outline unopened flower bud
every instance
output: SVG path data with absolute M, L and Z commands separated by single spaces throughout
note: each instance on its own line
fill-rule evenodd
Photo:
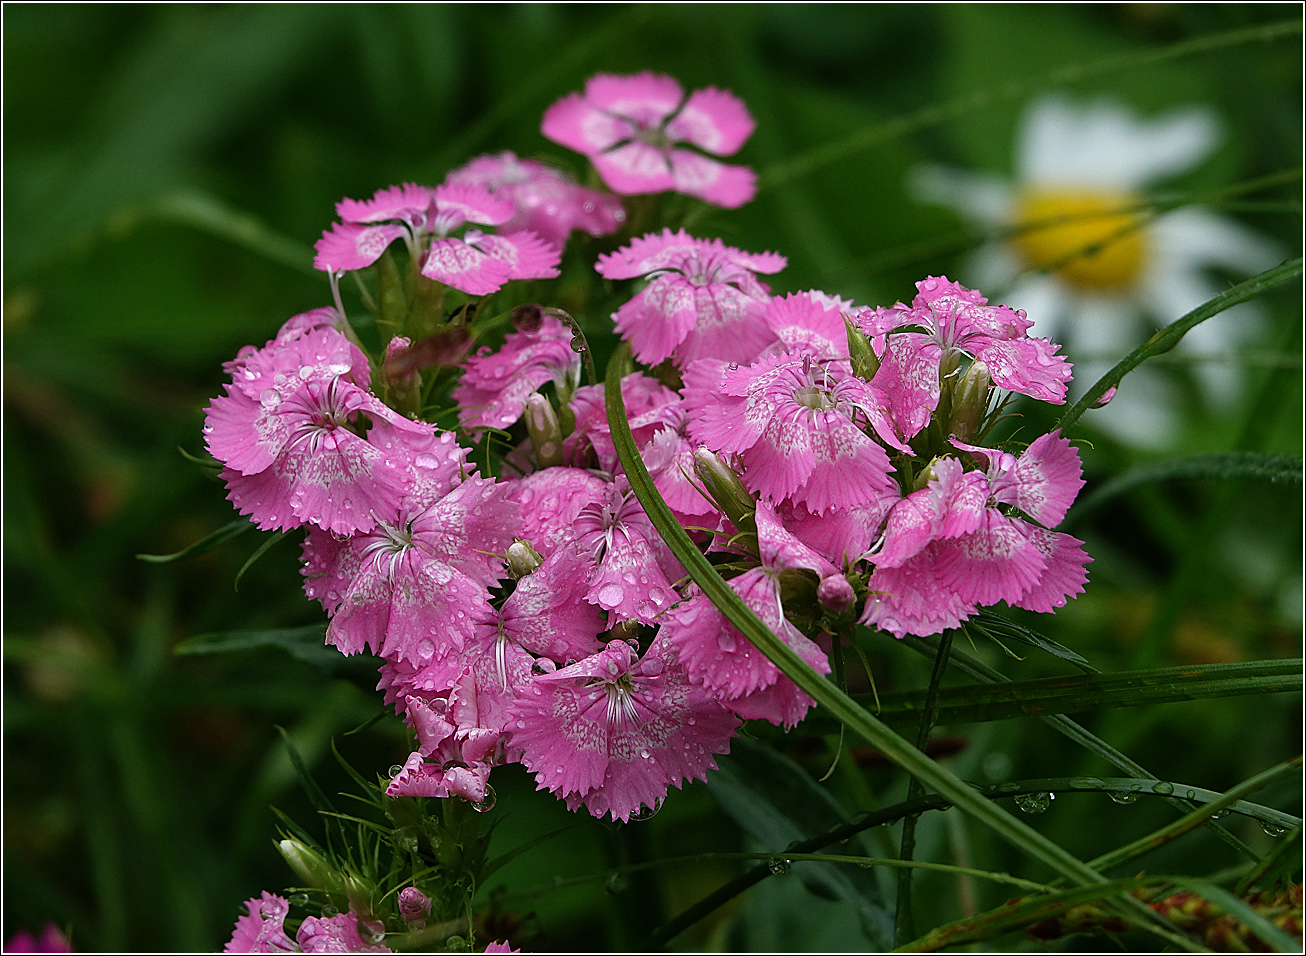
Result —
M 976 438 L 988 409 L 989 393 L 992 383 L 987 367 L 983 362 L 975 361 L 957 385 L 954 393 L 950 426 L 951 433 L 964 441 L 970 442 Z
M 407 359 L 411 349 L 411 342 L 407 337 L 397 336 L 387 344 L 382 365 L 382 373 L 387 389 L 386 397 L 393 408 L 405 414 L 415 414 L 420 405 L 421 376 L 415 365 Z
M 542 468 L 561 464 L 563 459 L 562 450 L 563 436 L 557 415 L 548 400 L 537 392 L 528 397 L 524 413 L 526 426 L 534 448 L 536 462 Z
M 876 356 L 872 348 L 868 337 L 845 316 L 844 320 L 851 363 L 855 374 L 863 380 L 870 381 L 875 375 L 880 365 L 880 361 Z
M 278 850 L 292 870 L 306 886 L 322 890 L 334 897 L 347 897 L 348 893 L 339 872 L 323 857 L 315 850 L 295 838 L 287 838 L 278 842 Z
M 855 595 L 852 585 L 842 573 L 834 573 L 822 579 L 817 590 L 817 597 L 822 606 L 836 613 L 841 613 L 851 607 L 855 601 Z
M 693 454 L 695 473 L 703 483 L 709 495 L 739 531 L 755 531 L 755 521 L 756 501 L 744 486 L 737 473 L 727 465 L 714 453 L 701 445 Z
M 403 919 L 417 929 L 424 928 L 426 917 L 430 914 L 432 907 L 430 899 L 423 893 L 415 887 L 410 886 L 401 890 L 398 896 L 398 908 Z
M 514 579 L 519 579 L 530 574 L 544 562 L 542 556 L 533 548 L 529 542 L 522 539 L 516 539 L 512 545 L 507 549 L 507 562 L 509 572 Z

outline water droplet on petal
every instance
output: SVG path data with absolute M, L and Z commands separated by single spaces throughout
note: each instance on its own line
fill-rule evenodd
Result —
M 403 765 L 396 764 L 389 767 L 389 777 L 393 779 L 403 772 Z
M 606 609 L 612 609 L 621 604 L 625 596 L 622 588 L 618 584 L 609 583 L 600 588 L 597 594 L 597 598 L 600 605 Z
M 260 402 L 263 407 L 270 410 L 278 407 L 281 402 L 281 397 L 279 392 L 274 388 L 268 388 L 263 391 L 260 396 Z
M 631 822 L 641 822 L 650 819 L 659 812 L 664 803 L 664 798 L 658 798 L 652 805 L 642 804 L 629 818 Z
M 471 803 L 473 811 L 484 813 L 490 810 L 496 805 L 497 797 L 493 788 L 487 784 L 483 800 Z

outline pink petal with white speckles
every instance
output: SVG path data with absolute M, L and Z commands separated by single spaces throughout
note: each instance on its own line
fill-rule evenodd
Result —
M 389 220 L 399 220 L 416 225 L 423 220 L 434 198 L 434 191 L 427 187 L 411 183 L 379 189 L 370 200 L 342 199 L 336 206 L 337 215 L 346 222 L 359 223 L 377 223 Z
M 684 105 L 666 125 L 666 133 L 673 140 L 684 141 L 715 155 L 724 156 L 737 152 L 752 134 L 756 125 L 741 99 L 730 92 L 710 87 L 692 92 Z
M 520 231 L 502 235 L 484 234 L 475 240 L 476 247 L 487 254 L 506 263 L 510 270 L 508 276 L 509 280 L 553 278 L 559 275 L 557 267 L 561 257 L 560 248 L 543 240 L 533 232 Z
M 731 209 L 740 207 L 753 199 L 757 190 L 757 174 L 749 167 L 724 163 L 688 150 L 674 149 L 669 154 L 672 188 L 676 191 L 691 195 L 718 206 Z
M 487 295 L 500 289 L 509 279 L 512 269 L 510 264 L 474 248 L 460 239 L 447 238 L 433 241 L 421 271 L 423 275 L 471 295 Z
M 507 485 L 479 476 L 469 476 L 447 495 L 429 506 L 410 522 L 413 540 L 424 552 L 448 563 L 485 586 L 495 586 L 503 574 L 503 556 L 521 527 L 520 506 L 508 496 Z
M 572 93 L 552 104 L 544 114 L 541 131 L 545 137 L 585 155 L 601 152 L 634 135 L 634 126 L 627 120 L 604 112 L 590 103 L 579 93 Z
M 605 184 L 616 193 L 624 195 L 637 195 L 667 191 L 676 187 L 671 164 L 664 151 L 639 141 L 630 141 L 589 158 Z
M 1047 566 L 1038 580 L 1012 605 L 1033 611 L 1047 613 L 1064 606 L 1068 599 L 1083 593 L 1088 576 L 1086 565 L 1093 560 L 1083 551 L 1083 542 L 1067 534 L 1035 528 L 1027 528 L 1027 536 L 1043 555 Z
M 695 288 L 681 276 L 670 274 L 657 277 L 645 288 L 621 306 L 613 317 L 618 333 L 629 341 L 636 359 L 646 364 L 654 365 L 668 358 L 694 326 L 697 319 Z
M 335 223 L 330 231 L 325 232 L 315 245 L 314 268 L 324 271 L 333 272 L 364 268 L 374 263 L 385 251 L 391 242 L 408 234 L 408 230 L 403 226 L 395 224 L 368 225 L 353 223 Z
M 1077 452 L 1067 439 L 1062 438 L 1059 431 L 1053 431 L 1035 440 L 1018 458 L 1012 472 L 1015 483 L 1014 493 L 1008 501 L 1045 527 L 1053 527 L 1061 521 L 1083 485 L 1081 463 Z
M 680 105 L 684 95 L 682 85 L 670 76 L 645 71 L 634 75 L 596 74 L 587 81 L 584 94 L 586 100 L 596 108 L 634 120 L 647 126 L 657 126 Z
M 434 189 L 437 216 L 444 221 L 457 220 L 453 225 L 469 222 L 480 225 L 497 226 L 509 220 L 514 212 L 511 200 L 494 196 L 485 186 L 469 183 L 447 182 Z

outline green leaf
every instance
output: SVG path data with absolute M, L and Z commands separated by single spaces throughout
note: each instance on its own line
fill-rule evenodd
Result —
M 177 654 L 216 654 L 240 652 L 263 647 L 275 647 L 285 651 L 297 660 L 320 667 L 330 667 L 340 663 L 341 653 L 324 644 L 325 625 L 313 624 L 299 627 L 224 631 L 196 635 L 179 642 L 174 649 Z
M 1078 501 L 1067 515 L 1066 524 L 1079 518 L 1106 502 L 1137 486 L 1181 479 L 1235 479 L 1301 483 L 1303 479 L 1303 459 L 1299 456 L 1254 452 L 1229 452 L 1188 457 L 1135 468 L 1106 482 Z
M 241 517 L 232 521 L 198 542 L 180 551 L 168 555 L 146 554 L 136 554 L 137 559 L 152 563 L 167 563 L 205 553 L 233 539 L 253 527 L 252 523 L 246 518 Z
M 180 189 L 142 208 L 139 213 L 122 213 L 161 220 L 191 227 L 232 243 L 269 260 L 306 274 L 316 274 L 313 264 L 313 250 L 300 242 L 275 232 L 253 215 L 233 208 L 212 195 L 193 189 Z
M 779 851 L 801 840 L 830 830 L 849 816 L 824 787 L 820 786 L 802 767 L 770 748 L 742 738 L 733 741 L 730 754 L 718 759 L 718 771 L 708 777 L 708 788 L 724 812 L 766 848 Z M 852 906 L 868 939 L 879 949 L 889 949 L 893 932 L 892 919 L 873 874 L 825 863 L 796 866 L 793 872 L 811 892 L 825 899 L 841 899 Z
M 965 782 L 912 746 L 818 674 L 788 644 L 771 632 L 718 574 L 679 524 L 654 485 L 631 435 L 616 369 L 619 363 L 609 364 L 605 393 L 607 416 L 616 451 L 633 490 L 655 528 L 701 590 L 734 627 L 770 659 L 796 685 L 894 763 L 940 793 L 1014 847 L 1042 861 L 1075 882 L 1087 885 L 1104 884 L 1105 878 L 1039 832 L 983 798 Z M 1145 926 L 1187 949 L 1190 944 L 1157 925 L 1155 915 L 1138 901 L 1121 900 L 1122 910 L 1142 919 Z
M 263 542 L 245 562 L 238 571 L 233 580 L 233 590 L 238 591 L 240 582 L 246 572 L 272 547 L 285 537 L 286 531 L 276 533 Z
M 981 610 L 962 626 L 964 630 L 975 629 L 1001 644 L 1000 638 L 1015 640 L 1048 653 L 1055 657 L 1075 664 L 1085 669 L 1096 671 L 1087 659 L 1075 652 L 1027 627 L 1002 617 L 992 611 Z
M 314 779 L 292 739 L 289 732 L 284 728 L 278 725 L 277 729 L 280 733 L 286 746 L 289 757 L 299 779 L 315 809 L 322 813 L 338 813 L 334 806 Z
M 1295 659 L 1204 665 L 1198 665 L 943 688 L 940 694 L 939 724 L 957 724 L 1074 713 L 1178 701 L 1302 691 L 1303 660 Z M 917 690 L 879 696 L 879 716 L 888 722 L 916 720 L 923 707 L 922 691 Z M 858 699 L 869 704 L 870 695 L 862 695 Z
M 1277 286 L 1302 275 L 1304 262 L 1301 257 L 1297 257 L 1234 286 L 1166 326 L 1129 354 L 1096 382 L 1080 400 L 1061 417 L 1056 427 L 1063 435 L 1087 411 L 1094 407 L 1108 390 L 1119 385 L 1125 375 L 1150 357 L 1161 354 L 1175 347 L 1187 332 L 1202 322 L 1237 304 L 1251 299 Z
M 1298 825 L 1268 854 L 1238 886 L 1238 893 L 1242 895 L 1255 888 L 1270 890 L 1280 883 L 1289 883 L 1295 880 L 1303 867 L 1302 851 L 1303 837 L 1302 825 Z

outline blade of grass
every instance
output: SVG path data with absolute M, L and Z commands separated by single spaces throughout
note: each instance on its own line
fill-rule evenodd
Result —
M 1204 825 L 1213 813 L 1230 807 L 1244 797 L 1260 790 L 1276 779 L 1290 772 L 1299 772 L 1302 764 L 1302 758 L 1298 756 L 1260 773 L 1220 795 L 1208 804 L 1200 806 L 1174 821 L 1130 843 L 1097 857 L 1092 863 L 1096 868 L 1104 870 L 1135 858 L 1170 842 L 1182 835 Z M 1288 816 L 1288 827 L 1298 826 L 1302 823 L 1299 818 Z
M 1127 755 L 1063 715 L 1051 715 L 1038 718 L 1062 735 L 1125 772 L 1156 783 L 1159 779 Z M 951 660 L 958 669 L 975 679 L 989 683 L 1005 683 L 1009 680 L 1004 674 L 963 653 L 954 653 Z M 1259 855 L 1217 821 L 1211 820 L 1207 824 L 1221 840 L 1252 860 L 1257 860 Z M 923 655 L 931 655 L 934 642 L 929 639 L 906 636 L 900 643 Z M 1191 803 L 1179 797 L 1169 796 L 1166 801 L 1184 813 L 1191 809 Z
M 1138 51 L 1106 57 L 1089 63 L 1070 64 L 1028 82 L 1007 84 L 998 88 L 978 91 L 860 131 L 844 139 L 818 147 L 785 163 L 763 171 L 759 177 L 758 191 L 772 188 L 883 142 L 938 125 L 1001 102 L 1024 99 L 1032 94 L 1126 69 L 1141 67 L 1233 46 L 1269 41 L 1290 36 L 1303 30 L 1300 18 L 1276 23 L 1189 39 L 1157 50 Z
M 1297 456 L 1257 452 L 1230 452 L 1192 456 L 1132 469 L 1099 486 L 1075 503 L 1062 524 L 1063 529 L 1076 520 L 1108 501 L 1139 485 L 1182 479 L 1235 479 L 1301 483 L 1303 479 L 1303 458 Z
M 1068 878 L 1083 885 L 1103 885 L 1107 880 L 1059 845 L 976 793 L 969 785 L 912 746 L 818 674 L 789 645 L 770 631 L 719 575 L 682 528 L 655 487 L 635 445 L 621 393 L 617 361 L 609 365 L 605 394 L 607 416 L 616 451 L 634 492 L 655 528 L 705 595 L 739 631 L 801 689 L 898 766 L 944 796 L 1017 849 L 1040 860 Z M 1191 944 L 1158 925 L 1158 917 L 1140 903 L 1122 901 L 1122 910 L 1143 918 L 1143 926 L 1188 949 Z
M 1303 684 L 1303 660 L 1293 659 L 1163 668 L 1006 682 L 1001 684 L 948 687 L 939 692 L 938 724 L 957 724 L 1074 713 L 1179 701 L 1301 691 Z M 925 707 L 920 690 L 880 695 L 878 716 L 887 722 L 914 719 Z M 869 695 L 859 695 L 854 699 L 869 702 Z
M 152 563 L 168 563 L 205 553 L 231 540 L 255 526 L 247 519 L 242 517 L 228 523 L 198 542 L 171 554 L 162 555 L 152 554 L 136 554 L 137 559 Z
M 916 748 L 924 753 L 929 734 L 937 719 L 940 682 L 947 668 L 947 663 L 952 644 L 953 633 L 950 629 L 941 636 L 924 702 L 916 739 Z M 916 936 L 915 923 L 912 907 L 912 868 L 905 868 L 899 871 L 897 883 L 898 893 L 895 920 L 894 944 L 900 945 Z M 900 860 L 911 861 L 915 850 L 915 831 L 919 815 L 912 815 L 904 819 L 899 854 Z M 906 796 L 909 800 L 923 794 L 924 788 L 920 779 L 912 776 Z
M 1035 897 L 1012 901 L 974 917 L 944 925 L 899 948 L 897 952 L 926 952 L 977 941 L 991 940 L 1001 935 L 1039 923 L 1057 916 L 1074 907 L 1129 893 L 1141 887 L 1158 882 L 1154 879 L 1136 877 L 1093 887 L 1084 887 L 1044 894 Z
M 1304 261 L 1298 256 L 1230 288 L 1160 330 L 1129 354 L 1098 380 L 1078 402 L 1063 414 L 1056 427 L 1063 435 L 1088 410 L 1094 407 L 1108 390 L 1118 385 L 1126 375 L 1148 358 L 1174 348 L 1187 332 L 1202 322 L 1237 304 L 1252 299 L 1266 291 L 1302 275 Z

